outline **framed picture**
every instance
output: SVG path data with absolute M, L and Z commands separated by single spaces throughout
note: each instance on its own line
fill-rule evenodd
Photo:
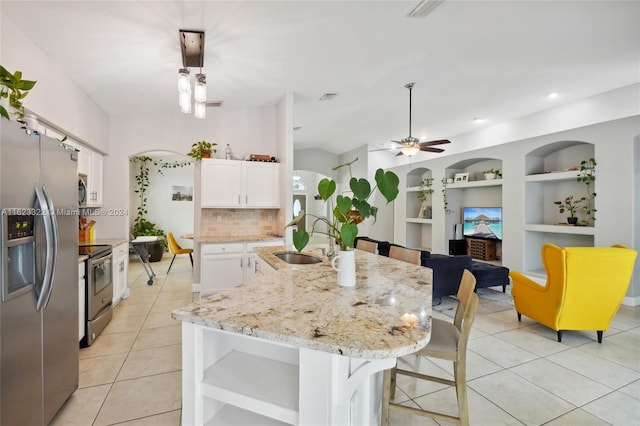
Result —
M 457 183 L 467 182 L 468 181 L 469 173 L 456 173 L 454 177 L 454 182 Z

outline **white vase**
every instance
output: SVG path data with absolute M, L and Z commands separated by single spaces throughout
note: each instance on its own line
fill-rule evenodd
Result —
M 346 287 L 352 287 L 356 285 L 355 258 L 355 250 L 348 250 L 344 251 L 340 250 L 338 255 L 332 259 L 332 266 L 335 271 L 337 271 L 337 281 L 339 286 Z M 336 261 L 338 261 L 338 266 L 336 266 Z
M 495 177 L 497 177 L 495 173 L 485 173 L 484 176 L 486 180 L 492 180 L 497 178 Z

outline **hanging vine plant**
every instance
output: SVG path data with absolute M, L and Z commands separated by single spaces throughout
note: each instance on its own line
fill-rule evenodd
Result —
M 591 159 L 581 161 L 577 181 L 582 182 L 586 185 L 586 192 L 587 194 L 583 199 L 586 203 L 581 207 L 587 216 L 586 219 L 581 221 L 581 224 L 586 225 L 593 225 L 596 219 L 595 216 L 596 210 L 594 205 L 595 203 L 595 198 L 597 194 L 592 190 L 592 185 L 595 181 L 595 172 L 596 162 L 594 158 L 589 158 Z
M 446 196 L 446 192 L 447 178 L 443 177 L 441 181 L 442 185 L 442 194 L 444 206 L 444 210 L 446 214 L 453 213 L 453 210 L 449 209 L 447 200 Z

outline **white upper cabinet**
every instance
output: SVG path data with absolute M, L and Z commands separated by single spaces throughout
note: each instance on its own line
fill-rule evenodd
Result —
M 87 207 L 101 207 L 103 200 L 103 155 L 99 153 L 83 147 L 81 147 L 78 156 L 78 172 L 87 176 L 88 195 L 87 198 Z
M 213 159 L 203 159 L 201 166 L 201 207 L 206 208 L 280 208 L 279 191 L 279 181 L 280 165 L 276 163 L 266 163 Z

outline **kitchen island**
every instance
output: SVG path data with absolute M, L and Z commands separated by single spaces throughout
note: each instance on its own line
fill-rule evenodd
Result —
M 307 265 L 289 265 L 273 254 L 287 251 L 286 247 L 267 247 L 255 249 L 259 256 L 276 270 L 253 281 L 221 291 L 173 312 L 173 318 L 182 321 L 183 362 L 183 383 L 182 424 L 226 424 L 372 425 L 380 423 L 381 371 L 394 367 L 396 358 L 414 352 L 428 343 L 430 337 L 432 273 L 431 269 L 356 250 L 356 288 L 343 288 L 336 285 L 336 275 L 328 261 Z M 321 258 L 320 249 L 314 249 L 305 253 Z

